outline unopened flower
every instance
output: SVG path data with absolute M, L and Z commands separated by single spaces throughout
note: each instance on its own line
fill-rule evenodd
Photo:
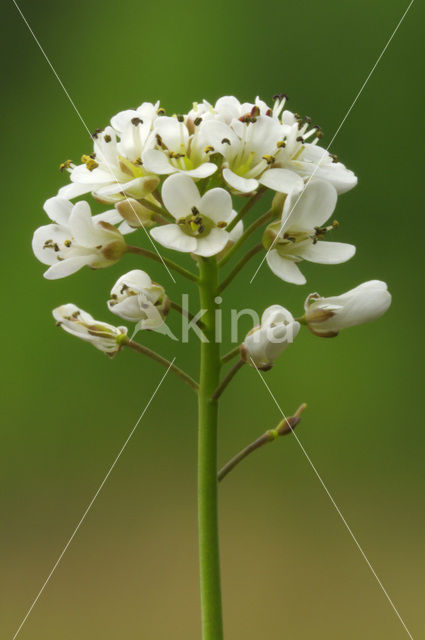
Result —
M 46 201 L 44 209 L 54 223 L 40 227 L 35 231 L 32 242 L 32 247 L 35 255 L 42 263 L 51 266 L 43 275 L 48 279 L 55 279 L 67 276 L 77 271 L 85 265 L 95 268 L 101 268 L 109 266 L 118 261 L 126 251 L 126 244 L 121 232 L 110 223 L 120 219 L 118 213 L 114 210 L 92 217 L 89 204 L 83 200 L 74 204 L 57 196 Z
M 184 173 L 193 178 L 205 178 L 213 174 L 218 169 L 215 163 L 209 161 L 209 155 L 213 150 L 203 143 L 197 131 L 190 133 L 183 116 L 174 116 L 172 117 L 162 117 L 156 121 L 146 149 L 142 155 L 143 166 L 148 171 L 155 174 L 166 175 L 177 173 Z
M 123 341 L 125 341 L 127 333 L 127 328 L 122 326 L 118 327 L 102 322 L 94 320 L 92 316 L 86 312 L 80 309 L 75 304 L 65 304 L 53 310 L 53 314 L 58 326 L 62 327 L 65 331 L 85 341 L 89 342 L 96 348 L 102 351 L 112 358 L 122 347 Z
M 127 198 L 115 204 L 115 208 L 131 229 L 132 230 L 143 227 L 148 228 L 155 225 L 155 221 L 153 220 L 154 212 L 136 200 L 131 198 Z
M 232 209 L 232 202 L 230 194 L 222 188 L 214 188 L 208 191 L 201 197 L 197 187 L 192 179 L 188 175 L 176 174 L 167 178 L 162 189 L 162 197 L 165 206 L 175 219 L 176 223 L 152 228 L 151 234 L 159 243 L 168 248 L 183 252 L 188 252 L 207 257 L 214 255 L 223 250 L 232 236 L 226 229 L 227 224 L 231 221 L 236 214 Z
M 261 324 L 253 328 L 247 335 L 241 347 L 241 357 L 249 364 L 263 370 L 267 370 L 271 368 L 278 357 L 293 341 L 299 332 L 300 324 L 296 321 L 288 310 L 279 305 L 273 305 L 264 311 L 261 318 Z
M 168 312 L 170 305 L 169 300 L 162 286 L 153 282 L 147 273 L 141 270 L 136 269 L 125 274 L 118 279 L 111 291 L 111 295 L 108 305 L 110 311 L 124 319 L 133 322 L 140 322 L 141 329 L 152 329 L 158 327 L 164 322 L 164 318 Z
M 272 223 L 267 229 L 262 240 L 267 251 L 267 261 L 270 268 L 275 274 L 283 280 L 295 284 L 303 285 L 306 281 L 297 264 L 303 260 L 324 264 L 338 264 L 348 260 L 355 254 L 355 247 L 349 244 L 334 242 L 329 242 L 322 240 L 326 233 L 336 227 L 337 223 L 327 226 L 323 226 L 335 210 L 337 199 L 337 193 L 335 188 L 328 182 L 316 179 L 312 179 L 301 192 L 294 192 L 285 199 L 281 221 Z
M 310 294 L 306 300 L 304 320 L 310 330 L 316 335 L 323 337 L 335 337 L 341 329 L 369 322 L 378 318 L 384 314 L 391 304 L 391 295 L 388 291 L 387 283 L 372 279 L 341 295 L 325 298 L 316 293 Z
M 144 103 L 136 110 L 129 110 L 121 112 L 112 118 L 111 125 L 102 130 L 96 130 L 92 136 L 93 140 L 93 152 L 82 156 L 80 165 L 76 165 L 69 161 L 62 166 L 70 173 L 71 183 L 59 190 L 60 197 L 71 199 L 91 191 L 94 197 L 103 202 L 115 202 L 127 196 L 138 199 L 149 197 L 158 185 L 159 181 L 157 177 L 149 174 L 142 165 L 141 156 L 152 131 L 155 120 L 158 118 L 159 104 Z

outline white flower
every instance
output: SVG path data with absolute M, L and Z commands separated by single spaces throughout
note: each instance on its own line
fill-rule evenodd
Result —
M 217 165 L 209 161 L 208 155 L 212 150 L 200 139 L 196 126 L 194 133 L 190 133 L 183 116 L 175 116 L 171 117 L 161 117 L 155 123 L 154 129 L 150 137 L 148 147 L 142 154 L 142 160 L 145 170 L 155 174 L 166 175 L 177 173 L 184 173 L 193 178 L 205 178 L 213 174 L 217 169 Z
M 188 114 L 188 121 L 193 122 L 200 119 L 203 121 L 210 119 L 220 120 L 230 125 L 234 119 L 238 119 L 248 114 L 251 114 L 254 108 L 258 108 L 254 110 L 260 115 L 279 116 L 282 109 L 285 103 L 286 96 L 276 96 L 275 102 L 273 108 L 271 108 L 257 96 L 254 103 L 241 103 L 235 96 L 224 96 L 218 99 L 213 107 L 208 101 L 204 100 L 200 103 L 193 103 L 193 108 Z
M 92 154 L 82 156 L 82 164 L 76 166 L 68 160 L 62 167 L 70 172 L 71 184 L 62 187 L 58 192 L 61 197 L 71 199 L 91 191 L 95 198 L 103 202 L 115 202 L 126 196 L 132 197 L 136 199 L 150 197 L 151 192 L 155 190 L 159 182 L 158 178 L 149 174 L 142 165 L 141 156 L 149 138 L 155 121 L 158 117 L 158 104 L 144 103 L 136 110 L 129 110 L 121 112 L 112 118 L 111 125 L 102 130 L 97 130 L 93 135 L 94 146 Z
M 40 227 L 35 231 L 32 242 L 32 247 L 35 255 L 43 264 L 52 265 L 43 275 L 48 279 L 55 279 L 67 276 L 77 271 L 85 265 L 95 268 L 101 268 L 109 266 L 118 261 L 126 251 L 126 244 L 121 232 L 111 224 L 121 219 L 118 213 L 114 210 L 92 217 L 89 203 L 82 201 L 73 204 L 67 200 L 58 197 L 54 197 L 46 201 L 44 208 L 47 214 L 55 223 Z
M 328 182 L 322 180 L 312 179 L 301 192 L 294 192 L 286 198 L 280 222 L 272 223 L 265 232 L 263 242 L 267 250 L 267 261 L 270 268 L 275 274 L 283 280 L 295 284 L 303 285 L 306 281 L 297 264 L 303 260 L 324 264 L 338 264 L 348 260 L 355 254 L 355 247 L 349 244 L 323 241 L 321 238 L 329 231 L 336 226 L 336 222 L 328 228 L 323 226 L 335 209 L 337 198 L 336 189 Z
M 140 322 L 141 329 L 153 329 L 163 324 L 165 315 L 169 312 L 169 301 L 164 289 L 161 285 L 153 283 L 148 274 L 141 270 L 136 269 L 129 272 L 118 279 L 111 291 L 111 298 L 108 302 L 109 309 L 115 314 L 126 320 L 133 322 Z
M 300 324 L 296 321 L 288 310 L 279 305 L 272 305 L 263 312 L 261 319 L 261 324 L 250 331 L 247 335 L 241 347 L 241 357 L 249 364 L 263 370 L 267 370 L 271 368 L 278 357 L 293 341 L 299 332 Z
M 151 230 L 151 234 L 159 243 L 168 248 L 183 252 L 190 252 L 204 257 L 208 257 L 216 254 L 223 250 L 227 243 L 235 238 L 225 228 L 236 214 L 232 209 L 232 202 L 230 194 L 222 188 L 215 188 L 208 191 L 201 197 L 196 185 L 188 175 L 176 174 L 167 178 L 162 189 L 162 197 L 165 206 L 178 223 L 156 227 Z
M 341 329 L 369 322 L 378 318 L 384 314 L 391 304 L 391 295 L 388 291 L 386 282 L 373 280 L 364 283 L 341 295 L 325 298 L 316 293 L 310 294 L 305 303 L 305 321 L 310 330 L 318 336 L 327 337 L 336 336 Z
M 65 304 L 53 310 L 53 314 L 58 326 L 60 326 L 67 332 L 83 340 L 91 343 L 96 348 L 102 351 L 112 358 L 122 347 L 122 343 L 126 340 L 127 331 L 127 327 L 116 327 L 103 322 L 95 321 L 91 315 L 80 309 L 75 304 Z
M 204 124 L 200 124 L 200 132 L 206 143 L 223 156 L 223 178 L 236 193 L 248 193 L 256 191 L 260 184 L 279 192 L 288 193 L 295 189 L 300 189 L 302 185 L 302 179 L 295 173 L 278 165 L 274 166 L 276 154 L 283 137 L 282 126 L 278 118 L 272 115 L 260 115 L 260 107 L 255 105 L 251 111 L 237 119 L 233 119 L 230 124 L 218 119 L 207 119 Z
M 313 175 L 318 178 L 329 181 L 336 188 L 338 193 L 343 193 L 353 188 L 357 183 L 357 178 L 354 173 L 339 162 L 337 157 L 317 145 L 319 139 L 322 135 L 319 127 L 310 125 L 310 118 L 303 119 L 290 111 L 285 110 L 282 115 L 282 129 L 283 136 L 279 151 L 274 158 L 277 166 L 285 167 L 296 172 L 303 177 L 307 177 Z M 314 142 L 307 142 L 314 135 Z

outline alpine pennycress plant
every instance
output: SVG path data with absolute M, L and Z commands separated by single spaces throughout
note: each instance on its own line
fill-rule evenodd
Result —
M 307 281 L 299 267 L 303 260 L 323 264 L 337 264 L 348 260 L 356 253 L 353 245 L 324 240 L 339 226 L 331 221 L 339 195 L 356 186 L 356 175 L 320 146 L 321 128 L 285 108 L 286 96 L 275 96 L 272 108 L 257 97 L 254 103 L 240 103 L 235 97 L 223 96 L 213 106 L 206 101 L 195 103 L 187 114 L 168 116 L 158 103 L 144 103 L 135 110 L 122 111 L 113 117 L 109 126 L 93 133 L 93 150 L 82 157 L 80 165 L 68 160 L 59 167 L 70 174 L 70 182 L 43 206 L 51 222 L 35 231 L 32 248 L 37 258 L 48 267 L 44 277 L 55 280 L 70 275 L 86 265 L 96 270 L 117 263 L 127 252 L 141 255 L 144 265 L 150 259 L 163 262 L 168 269 L 197 285 L 203 314 L 196 326 L 202 330 L 199 383 L 158 354 L 128 337 L 128 328 L 100 322 L 73 304 L 66 304 L 52 311 L 55 319 L 65 331 L 88 342 L 111 357 L 126 346 L 169 367 L 197 393 L 199 413 L 198 472 L 199 542 L 203 640 L 223 639 L 221 604 L 217 504 L 217 484 L 223 477 L 254 449 L 291 431 L 299 421 L 304 405 L 292 416 L 240 452 L 218 472 L 217 463 L 217 424 L 218 400 L 232 378 L 245 363 L 264 371 L 269 370 L 305 324 L 316 336 L 335 337 L 341 329 L 373 320 L 384 313 L 392 300 L 384 282 L 368 281 L 341 295 L 324 298 L 314 292 L 307 297 L 304 315 L 295 319 L 289 311 L 276 303 L 263 312 L 260 324 L 250 331 L 241 344 L 222 357 L 216 334 L 216 315 L 223 291 L 254 254 L 264 251 L 271 271 L 283 281 L 301 286 Z M 121 276 L 111 290 L 108 302 L 109 311 L 142 329 L 164 332 L 167 315 L 172 309 L 194 320 L 190 312 L 168 298 L 163 286 L 154 283 L 146 272 L 136 268 Z M 129 244 L 126 237 L 142 226 L 146 233 L 137 235 L 140 240 L 151 238 L 167 249 L 191 254 L 195 265 L 192 271 L 148 248 Z M 272 205 L 243 229 L 250 209 L 269 192 L 273 193 Z M 86 199 L 73 202 L 74 198 L 90 196 L 107 207 L 107 211 L 94 216 Z M 246 240 L 259 229 L 263 230 L 262 242 L 246 250 Z M 219 278 L 219 271 L 240 252 L 241 257 L 224 279 Z M 234 358 L 239 359 L 222 379 L 220 369 Z M 238 213 L 234 208 L 235 196 L 244 197 L 245 203 Z

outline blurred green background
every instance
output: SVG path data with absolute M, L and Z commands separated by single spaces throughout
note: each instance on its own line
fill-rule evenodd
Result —
M 356 243 L 359 252 L 350 263 L 334 267 L 305 264 L 306 287 L 287 286 L 263 267 L 251 286 L 247 283 L 257 263 L 253 261 L 228 291 L 224 309 L 252 306 L 260 312 L 271 303 L 282 303 L 298 314 L 309 291 L 333 295 L 374 277 L 388 281 L 393 297 L 392 309 L 378 322 L 345 332 L 334 340 L 319 340 L 305 330 L 266 379 L 285 411 L 290 413 L 303 401 L 309 402 L 298 435 L 415 638 L 424 632 L 423 408 L 423 282 L 421 268 L 423 237 L 423 171 L 421 33 L 423 10 L 416 1 L 331 148 L 359 177 L 359 187 L 340 198 L 338 239 Z M 129 256 L 113 268 L 96 272 L 84 270 L 62 281 L 47 282 L 29 247 L 33 229 L 47 221 L 41 205 L 65 182 L 57 167 L 66 157 L 77 158 L 91 148 L 87 134 L 11 1 L 3 4 L 2 85 L 3 266 L 2 417 L 0 460 L 2 498 L 0 636 L 10 639 L 164 372 L 160 366 L 128 351 L 113 360 L 54 328 L 50 309 L 71 300 L 104 321 L 116 322 L 104 303 L 116 278 L 130 268 L 146 268 L 176 299 L 186 282 L 171 283 L 164 269 Z M 232 94 L 245 101 L 286 91 L 291 109 L 310 116 L 323 127 L 327 145 L 408 4 L 399 0 L 378 1 L 230 2 L 145 3 L 134 0 L 65 3 L 23 0 L 19 4 L 91 131 L 106 124 L 113 113 L 158 98 L 170 113 L 185 111 L 192 101 Z M 197 447 L 195 398 L 178 380 L 169 375 L 19 636 L 36 640 L 137 637 L 149 640 L 197 640 L 200 636 L 196 538 L 195 452 Z M 225 635 L 229 640 L 402 639 L 406 634 L 293 437 L 285 439 L 253 455 L 220 488 Z M 220 460 L 224 460 L 280 419 L 276 408 L 255 372 L 245 368 L 221 403 Z M 138 336 L 196 376 L 198 344 L 181 345 L 161 336 Z

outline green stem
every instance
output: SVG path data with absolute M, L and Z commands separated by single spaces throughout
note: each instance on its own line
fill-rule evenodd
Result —
M 264 187 L 260 187 L 257 193 L 248 200 L 237 215 L 229 224 L 227 228 L 228 231 L 231 231 L 236 225 L 244 216 L 256 203 L 262 196 L 267 189 Z
M 230 273 L 223 281 L 220 285 L 218 290 L 220 294 L 230 283 L 239 272 L 251 258 L 264 248 L 262 244 L 260 243 L 253 247 L 243 256 Z
M 193 282 L 198 282 L 197 276 L 168 258 L 164 258 L 152 251 L 144 248 L 132 245 L 127 245 L 127 252 L 132 253 L 146 257 L 160 263 L 164 263 L 168 268 L 172 269 L 178 273 L 182 275 Z
M 226 363 L 233 359 L 235 357 L 240 354 L 240 345 L 239 345 L 228 352 L 223 356 L 221 360 L 222 364 Z
M 273 210 L 269 210 L 259 218 L 252 223 L 219 262 L 219 267 L 221 267 L 229 261 L 229 260 L 245 241 L 260 227 L 272 219 L 275 215 Z
M 171 362 L 154 351 L 145 346 L 128 339 L 122 342 L 123 346 L 126 346 L 143 355 L 145 355 L 158 362 L 172 371 L 194 390 L 198 391 L 198 383 L 182 370 Z
M 201 308 L 207 310 L 204 315 L 205 333 L 207 341 L 201 342 L 200 384 L 198 394 L 199 417 L 198 422 L 198 517 L 202 632 L 202 640 L 223 640 L 219 547 L 218 516 L 217 447 L 217 432 L 218 402 L 210 398 L 219 384 L 220 364 L 220 346 L 215 337 L 215 317 L 218 276 L 217 261 L 213 258 L 199 258 L 200 277 L 199 282 L 200 300 Z

